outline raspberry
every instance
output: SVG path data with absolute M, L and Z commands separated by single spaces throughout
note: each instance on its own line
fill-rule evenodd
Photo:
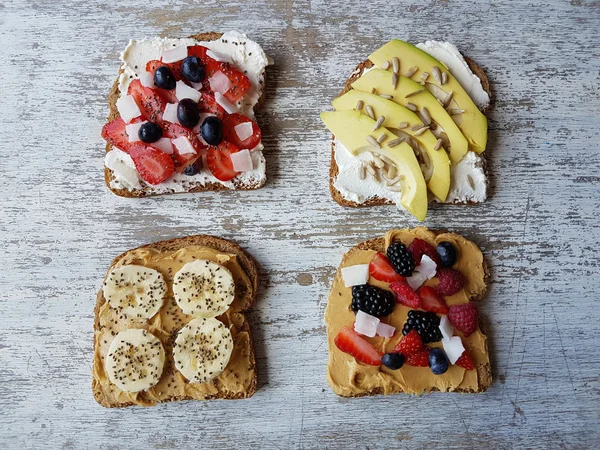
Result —
M 465 278 L 461 272 L 455 269 L 451 268 L 442 268 L 437 271 L 437 276 L 439 280 L 437 288 L 438 293 L 444 296 L 450 296 L 460 291 L 464 286 L 466 282 Z
M 413 354 L 406 356 L 406 364 L 412 366 L 425 367 L 429 367 L 429 353 L 430 349 L 428 347 L 424 347 L 424 348 Z
M 474 364 L 468 353 L 467 354 L 466 349 L 461 356 L 456 360 L 455 365 L 456 365 L 465 369 L 466 370 L 474 370 L 475 368 Z
M 413 354 L 419 351 L 423 348 L 422 340 L 420 336 L 417 331 L 413 329 L 405 336 L 400 340 L 392 352 L 397 353 L 401 353 L 406 356 Z
M 454 327 L 458 330 L 462 332 L 464 336 L 468 336 L 476 330 L 478 326 L 478 311 L 475 303 L 471 302 L 466 304 L 454 305 L 450 307 L 448 314 L 448 318 Z
M 408 247 L 408 250 L 417 265 L 421 262 L 422 257 L 424 254 L 428 256 L 439 266 L 440 264 L 440 259 L 435 248 L 427 242 L 419 238 L 415 238 Z
M 421 304 L 421 300 L 418 294 L 405 282 L 397 281 L 399 282 L 392 282 L 389 287 L 396 293 L 397 297 L 397 301 L 402 304 L 411 308 L 420 308 Z

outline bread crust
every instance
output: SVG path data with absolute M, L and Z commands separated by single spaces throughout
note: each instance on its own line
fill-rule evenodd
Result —
M 492 375 L 489 361 L 487 364 L 481 365 L 476 368 L 478 375 L 478 387 L 476 390 L 466 389 L 457 389 L 450 392 L 465 393 L 480 393 L 485 391 L 492 384 Z M 380 237 L 367 240 L 356 245 L 343 255 L 342 260 L 339 267 L 341 267 L 346 259 L 350 257 L 353 252 L 364 250 L 372 250 L 385 253 L 385 237 Z M 484 255 L 483 263 L 484 275 L 484 280 L 486 288 L 483 292 L 470 298 L 470 301 L 474 301 L 478 302 L 483 300 L 490 278 L 490 274 L 489 267 Z M 384 395 L 384 390 L 380 387 L 376 387 L 368 391 L 363 392 L 359 394 L 346 396 L 349 398 L 379 395 Z M 450 232 L 439 229 L 435 230 L 427 229 L 436 235 Z M 481 331 L 485 336 L 485 332 L 481 326 L 481 319 L 478 324 Z M 486 351 L 489 355 L 489 350 L 486 342 Z M 430 391 L 440 391 L 436 387 Z
M 335 148 L 334 141 L 335 137 L 332 134 L 331 153 L 331 158 L 329 176 L 329 187 L 332 198 L 340 205 L 346 207 L 366 207 L 386 205 L 393 205 L 395 203 L 387 199 L 376 196 L 370 198 L 361 204 L 344 198 L 340 191 L 334 185 L 335 180 L 339 172 L 339 168 L 335 160 Z M 352 83 L 362 76 L 363 70 L 373 67 L 373 63 L 368 59 L 358 64 L 350 76 L 346 81 L 342 90 L 338 96 L 341 96 L 351 90 Z M 483 69 L 470 58 L 465 57 L 465 60 L 474 74 L 480 78 L 483 88 L 492 100 L 492 94 L 489 80 Z M 485 152 L 480 154 L 483 164 L 483 168 L 486 175 L 486 180 L 489 180 Z M 476 204 L 479 202 L 468 201 L 462 202 L 456 201 L 452 204 Z M 484 112 L 488 110 L 489 106 L 480 111 Z
M 235 242 L 225 239 L 208 235 L 196 235 L 151 243 L 127 251 L 113 259 L 107 273 L 111 271 L 115 264 L 130 253 L 140 249 L 153 249 L 159 251 L 173 251 L 192 246 L 200 246 L 212 248 L 221 252 L 235 254 L 238 262 L 250 280 L 252 287 L 252 294 L 246 298 L 243 307 L 240 311 L 242 314 L 252 307 L 258 296 L 259 277 L 258 270 L 255 260 Z M 201 400 L 224 399 L 234 400 L 248 398 L 254 395 L 257 389 L 257 371 L 255 353 L 251 330 L 247 317 L 240 330 L 247 333 L 249 338 L 249 352 L 250 370 L 254 370 L 254 376 L 249 389 L 243 393 L 231 393 L 225 392 L 200 399 L 189 396 L 171 396 L 157 403 L 187 400 Z M 99 383 L 93 376 L 92 383 L 92 389 L 94 397 L 99 404 L 107 408 L 135 406 L 135 402 L 114 403 L 108 402 L 102 394 Z M 101 288 L 97 294 L 94 312 L 94 332 L 99 331 L 100 327 L 99 316 L 100 309 L 106 301 Z
M 106 185 L 112 192 L 121 197 L 136 198 L 184 193 L 191 193 L 209 191 L 225 191 L 232 190 L 216 182 L 207 183 L 203 185 L 199 184 L 181 192 L 161 193 L 155 193 L 148 189 L 137 189 L 130 191 L 126 189 L 119 189 L 111 187 L 111 183 L 114 179 L 112 170 L 104 166 L 104 177 Z M 109 113 L 106 121 L 110 121 L 120 117 L 116 106 L 116 102 L 119 98 L 120 94 L 119 89 L 119 78 L 123 70 L 120 68 L 116 78 L 108 95 Z M 211 41 L 219 39 L 223 33 L 213 32 L 206 32 L 190 36 L 188 37 L 200 41 Z M 254 190 L 262 187 L 266 183 L 262 182 L 257 184 L 243 184 L 236 185 L 235 190 Z M 265 70 L 262 93 L 257 103 L 254 108 L 255 113 L 264 103 L 267 76 Z M 112 144 L 106 143 L 105 152 L 107 153 L 113 149 Z

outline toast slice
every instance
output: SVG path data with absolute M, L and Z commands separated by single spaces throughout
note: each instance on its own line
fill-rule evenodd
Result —
M 107 274 L 115 267 L 132 264 L 144 265 L 159 271 L 166 281 L 168 288 L 159 312 L 149 319 L 128 319 L 109 307 L 102 288 L 98 293 L 94 313 L 94 355 L 92 389 L 96 401 L 104 407 L 152 406 L 158 403 L 184 400 L 241 399 L 251 397 L 257 390 L 257 372 L 251 330 L 245 313 L 256 301 L 258 289 L 258 271 L 254 260 L 239 245 L 226 239 L 205 235 L 198 235 L 153 243 L 127 251 L 114 259 L 109 268 Z M 224 371 L 211 381 L 204 383 L 190 383 L 175 367 L 173 355 L 174 342 L 179 330 L 194 318 L 183 313 L 174 300 L 172 286 L 174 275 L 184 263 L 197 259 L 219 260 L 233 273 L 236 287 L 234 300 L 225 313 L 217 317 L 231 332 L 234 344 L 232 355 Z M 118 332 L 130 328 L 144 328 L 160 339 L 165 351 L 165 360 L 163 372 L 157 384 L 149 389 L 135 393 L 123 392 L 109 380 L 105 368 L 105 358 L 112 339 Z M 227 261 L 220 255 L 227 255 Z
M 236 179 L 232 180 L 233 188 L 225 185 L 217 181 L 209 181 L 205 183 L 187 180 L 184 176 L 179 176 L 183 179 L 181 188 L 168 190 L 161 189 L 159 190 L 149 184 L 144 184 L 141 189 L 134 189 L 130 190 L 116 185 L 113 171 L 105 166 L 104 169 L 104 177 L 107 187 L 114 193 L 119 196 L 124 197 L 135 198 L 178 193 L 191 193 L 208 191 L 239 190 L 253 190 L 261 188 L 266 183 L 266 177 L 259 178 L 252 180 L 240 180 Z M 123 68 L 121 67 L 108 95 L 109 113 L 107 117 L 107 122 L 120 117 L 116 104 L 120 96 L 119 86 Z M 223 34 L 216 32 L 206 32 L 190 36 L 190 38 L 200 42 L 213 41 L 220 39 Z M 261 78 L 262 83 L 260 96 L 254 108 L 255 113 L 264 103 L 266 84 L 266 69 Z M 105 148 L 106 153 L 110 152 L 114 147 L 108 142 Z
M 331 157 L 329 176 L 329 187 L 332 198 L 339 204 L 346 207 L 365 207 L 387 205 L 394 205 L 394 202 L 386 198 L 382 198 L 376 195 L 367 198 L 362 202 L 358 202 L 345 198 L 343 194 L 335 187 L 335 182 L 339 172 L 339 168 L 335 158 L 335 136 L 332 136 Z M 352 83 L 361 77 L 366 69 L 373 67 L 373 63 L 368 59 L 358 64 L 346 81 L 342 90 L 339 95 L 340 97 L 352 89 Z M 489 80 L 483 68 L 468 57 L 464 58 L 472 72 L 480 79 L 483 88 L 492 100 L 492 94 Z M 487 163 L 485 152 L 479 155 L 486 180 L 486 192 L 488 187 L 488 180 Z M 462 201 L 457 200 L 447 203 L 460 204 L 476 204 L 480 202 L 469 200 Z M 489 108 L 489 104 L 486 108 L 480 110 L 485 113 Z
M 344 285 L 341 268 L 358 264 L 366 264 L 379 252 L 384 253 L 391 242 L 402 242 L 407 246 L 417 237 L 433 245 L 442 241 L 452 242 L 458 249 L 459 258 L 454 268 L 460 270 L 468 280 L 465 288 L 453 296 L 445 297 L 448 305 L 481 301 L 485 295 L 489 274 L 486 262 L 476 244 L 456 234 L 429 230 L 423 227 L 411 229 L 391 230 L 383 237 L 379 237 L 360 243 L 343 255 L 341 263 L 336 273 L 329 296 L 325 316 L 329 353 L 327 373 L 328 382 L 336 394 L 345 397 L 354 397 L 403 393 L 418 394 L 434 391 L 447 391 L 467 393 L 484 392 L 492 381 L 487 340 L 480 323 L 477 331 L 465 338 L 462 333 L 455 331 L 454 335 L 461 336 L 465 347 L 475 364 L 475 369 L 468 371 L 456 366 L 450 366 L 447 373 L 434 376 L 428 367 L 413 367 L 405 363 L 399 370 L 391 370 L 386 367 L 367 365 L 357 361 L 354 357 L 341 351 L 336 345 L 335 340 L 340 330 L 345 326 L 352 328 L 356 315 L 351 309 L 352 289 Z M 390 316 L 380 318 L 382 322 L 392 325 L 397 329 L 391 338 L 378 337 L 364 338 L 382 353 L 391 352 L 403 337 L 402 329 L 410 308 L 398 302 Z M 390 291 L 389 283 L 379 281 L 371 276 L 368 283 Z M 441 347 L 441 342 L 434 342 L 426 345 L 433 347 Z M 424 283 L 434 286 L 435 278 Z M 475 268 L 470 274 L 467 268 Z

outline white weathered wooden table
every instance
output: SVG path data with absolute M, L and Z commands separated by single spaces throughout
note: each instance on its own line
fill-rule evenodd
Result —
M 600 448 L 599 267 L 600 154 L 598 150 L 600 121 L 600 4 L 596 1 L 511 2 L 370 0 L 361 7 L 342 0 L 234 3 L 185 0 L 100 2 L 0 0 L 1 115 L 0 198 L 0 447 L 8 449 L 291 448 Z M 328 190 L 329 134 L 317 118 L 357 62 L 393 36 L 414 42 L 445 37 L 486 68 L 494 87 L 495 105 L 491 113 L 489 157 L 493 196 L 478 207 L 450 206 L 432 208 L 425 225 L 458 231 L 479 243 L 493 267 L 493 281 L 482 309 L 490 338 L 494 383 L 483 395 L 434 394 L 418 398 L 401 396 L 348 400 L 335 397 L 324 379 L 327 355 L 323 313 L 332 276 L 344 249 L 393 227 L 413 226 L 418 223 L 393 207 L 345 210 L 331 200 Z M 210 233 L 237 240 L 255 256 L 262 267 L 262 295 L 252 314 L 260 371 L 259 392 L 247 401 L 185 402 L 155 407 L 105 410 L 91 396 L 92 325 L 95 296 L 110 260 L 122 251 L 148 242 L 197 233 Z M 158 35 L 185 36 L 200 31 L 241 29 L 260 42 L 277 63 L 270 70 L 266 106 L 258 118 L 264 130 L 269 181 L 261 191 L 174 196 L 141 200 L 119 199 L 106 189 L 102 176 L 104 145 L 99 135 L 107 112 L 106 95 L 117 72 L 119 53 L 129 38 Z

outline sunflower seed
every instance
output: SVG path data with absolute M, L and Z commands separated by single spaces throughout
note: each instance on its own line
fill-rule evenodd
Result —
M 356 103 L 356 108 L 354 109 L 358 110 L 362 110 L 363 106 L 364 106 L 364 102 L 362 100 L 358 100 L 357 105 Z
M 379 96 L 385 99 L 392 100 L 394 97 L 392 95 L 386 94 L 379 94 Z
M 398 72 L 399 74 L 399 67 L 400 65 L 399 60 L 397 57 L 393 57 L 392 60 L 392 62 L 393 72 L 397 74 Z
M 453 95 L 453 91 L 449 91 L 446 96 L 443 102 L 443 106 L 446 107 L 447 107 L 452 99 Z
M 420 154 L 421 155 L 425 165 L 428 167 L 432 166 L 431 165 L 431 161 L 429 156 L 428 153 L 424 152 Z
M 432 70 L 432 74 L 434 78 L 438 84 L 442 84 L 442 76 L 439 67 L 435 66 L 433 66 Z
M 383 70 L 388 70 L 390 66 L 390 64 L 389 60 L 387 60 L 383 62 L 380 68 Z
M 463 113 L 466 111 L 463 109 L 450 109 L 450 111 L 449 111 L 451 115 L 458 115 Z
M 359 171 L 359 176 L 360 180 L 364 180 L 366 177 L 366 168 L 364 163 L 362 164 L 361 165 Z
M 377 92 L 376 88 L 374 86 L 371 91 L 371 94 L 376 94 Z
M 395 192 L 401 192 L 402 190 L 403 189 L 399 186 L 392 185 L 394 186 L 388 186 L 388 190 Z
M 387 137 L 388 136 L 384 133 L 383 133 L 377 138 L 377 142 L 381 144 L 383 142 L 384 142 Z
M 421 122 L 420 124 L 417 124 L 413 125 L 410 127 L 411 131 L 415 131 L 418 130 L 424 126 Z
M 388 142 L 388 147 L 394 147 L 401 144 L 401 143 L 405 142 L 405 138 L 397 138 Z
M 374 147 L 381 148 L 380 144 L 376 139 L 369 135 L 366 136 L 366 141 L 372 146 Z
M 371 119 L 375 120 L 375 116 L 373 108 L 369 105 L 366 105 L 365 109 L 367 113 L 367 114 Z
M 408 103 L 404 106 L 408 109 L 414 112 L 416 112 L 418 110 L 417 106 L 412 103 Z
M 400 129 L 404 129 L 408 127 L 409 126 L 408 122 L 402 122 L 398 124 L 398 128 Z
M 420 81 L 425 82 L 429 76 L 429 73 L 427 72 L 423 72 L 420 77 Z
M 387 186 L 392 186 L 397 184 L 402 178 L 402 176 L 401 175 L 397 175 L 399 176 L 395 176 L 390 178 L 389 177 L 386 183 Z
M 399 81 L 399 77 L 397 73 L 393 73 L 392 76 L 392 85 L 395 90 Z
M 467 179 L 470 186 L 474 191 L 475 189 L 474 182 L 471 176 L 469 175 L 467 175 Z
M 421 107 L 420 110 L 420 115 L 426 125 L 428 125 L 431 123 L 432 119 L 430 114 L 427 108 L 425 107 Z
M 443 101 L 436 97 L 436 99 L 440 105 L 444 106 L 444 105 Z
M 443 72 L 441 76 L 441 83 L 442 85 L 446 84 L 448 80 L 448 76 L 447 73 Z
M 405 95 L 405 98 L 408 98 L 418 94 L 424 91 L 426 89 L 419 89 L 419 90 L 411 92 L 411 93 Z
M 388 165 L 390 166 L 394 166 L 395 163 L 390 159 L 384 155 L 378 155 L 378 158 Z
M 414 136 L 419 136 L 426 132 L 425 131 L 429 130 L 429 126 L 423 126 L 414 133 Z
M 433 130 L 437 129 L 437 125 L 433 120 L 429 125 L 431 130 Z
M 392 165 L 387 169 L 386 175 L 391 179 L 392 179 L 396 176 L 397 172 L 396 166 Z
M 372 164 L 367 164 L 366 167 L 367 172 L 375 179 L 377 180 L 379 178 L 377 172 Z
M 373 156 L 373 163 L 376 168 L 381 169 L 385 166 L 385 164 L 378 156 L 374 155 Z M 382 135 L 386 137 L 388 136 Z
M 436 151 L 440 149 L 443 143 L 442 139 L 438 139 L 436 142 L 436 144 L 434 146 L 434 150 L 436 150 Z
M 381 126 L 385 120 L 385 118 L 382 114 L 377 120 L 374 126 L 373 131 L 374 131 L 381 127 Z
M 407 79 L 408 78 L 410 78 L 418 71 L 418 67 L 417 66 L 413 66 L 409 68 L 406 74 Z

